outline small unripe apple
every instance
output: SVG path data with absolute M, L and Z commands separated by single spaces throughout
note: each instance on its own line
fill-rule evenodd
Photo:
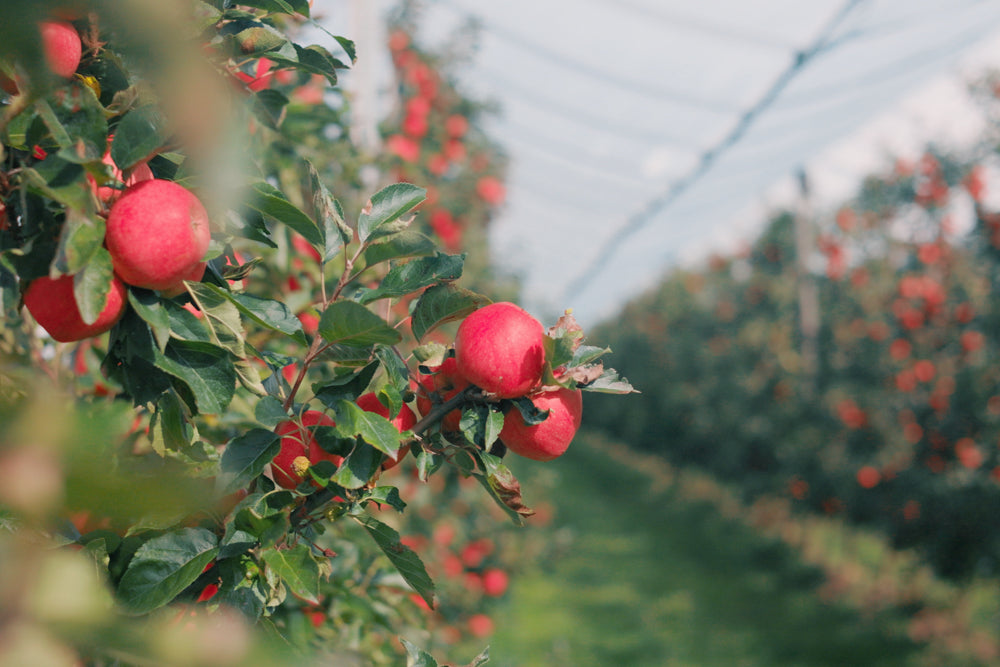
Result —
M 202 263 L 210 241 L 210 232 L 208 215 L 203 205 L 191 192 L 174 182 L 160 179 L 150 179 L 129 187 L 112 207 L 107 219 L 106 244 L 116 271 L 126 283 L 140 287 L 157 290 L 176 290 L 182 280 L 191 278 Z
M 108 331 L 121 317 L 124 312 L 127 299 L 125 286 L 119 278 L 113 275 L 110 284 L 110 288 L 105 306 L 94 322 L 90 324 L 85 323 L 77 305 L 73 290 L 74 276 L 64 276 L 54 279 L 47 276 L 33 280 L 24 294 L 24 302 L 31 315 L 49 334 L 53 339 L 62 342 L 76 341 L 95 336 Z
M 457 332 L 455 342 L 455 355 L 458 372 L 471 383 L 502 398 L 522 397 L 539 382 L 545 362 L 543 341 L 545 333 L 539 321 L 515 304 L 507 302 L 499 302 L 478 309 L 463 320 Z
M 426 417 L 435 406 L 429 394 L 437 393 L 442 402 L 449 400 L 459 392 L 469 386 L 469 382 L 459 374 L 454 357 L 449 357 L 439 366 L 434 369 L 434 374 L 422 375 L 419 379 L 419 383 L 423 390 L 417 397 L 417 407 L 421 414 Z M 447 413 L 440 421 L 441 430 L 447 432 L 458 432 L 461 415 L 461 409 L 456 408 Z
M 515 406 L 505 415 L 504 424 L 499 437 L 508 449 L 526 458 L 541 461 L 551 460 L 563 454 L 567 449 L 580 425 L 582 416 L 582 392 L 578 389 L 560 388 L 554 391 L 541 392 L 530 397 L 531 401 L 538 410 L 549 411 L 547 418 L 539 424 L 531 426 L 526 425 L 520 412 Z
M 336 422 L 318 410 L 306 410 L 300 420 L 287 420 L 278 424 L 275 431 L 281 438 L 279 452 L 272 461 L 272 475 L 275 483 L 284 488 L 295 489 L 305 478 L 304 472 L 309 466 L 328 459 L 338 467 L 344 458 L 328 453 L 320 447 L 313 434 L 316 426 L 334 426 Z
M 379 399 L 375 393 L 369 392 L 358 397 L 356 404 L 364 410 L 389 419 L 389 409 Z M 404 404 L 396 416 L 390 419 L 391 423 L 401 432 L 411 429 L 415 424 L 417 420 L 416 416 L 410 408 Z M 409 445 L 405 445 L 399 449 L 395 458 L 387 456 L 381 466 L 383 470 L 387 470 L 397 465 L 409 451 Z

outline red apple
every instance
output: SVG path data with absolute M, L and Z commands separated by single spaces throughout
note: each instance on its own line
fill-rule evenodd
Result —
M 49 69 L 57 76 L 68 79 L 72 77 L 79 65 L 82 55 L 82 44 L 78 33 L 71 23 L 64 21 L 45 21 L 38 24 L 44 57 Z M 11 94 L 17 94 L 19 90 L 18 83 L 0 74 L 0 88 Z
M 455 338 L 456 363 L 459 373 L 471 383 L 502 398 L 522 397 L 539 382 L 545 362 L 543 340 L 545 335 L 541 323 L 514 303 L 498 302 L 484 307 L 471 313 L 460 325 Z
M 468 381 L 463 378 L 458 372 L 456 361 L 453 357 L 449 357 L 439 366 L 434 369 L 434 374 L 422 375 L 419 379 L 419 385 L 425 390 L 417 395 L 417 408 L 423 416 L 427 416 L 434 406 L 430 394 L 436 392 L 442 401 L 447 401 L 469 385 Z M 459 430 L 459 424 L 461 417 L 461 410 L 456 408 L 445 415 L 441 420 L 441 430 L 447 432 L 454 432 Z
M 356 402 L 358 406 L 365 410 L 389 419 L 389 409 L 379 399 L 376 394 L 371 392 L 359 396 Z M 401 432 L 411 429 L 415 424 L 417 420 L 416 416 L 410 408 L 404 404 L 397 415 L 389 420 Z M 397 465 L 409 450 L 409 445 L 405 445 L 397 453 L 396 458 L 388 457 L 382 463 L 382 469 L 387 470 Z
M 507 573 L 503 570 L 496 568 L 490 568 L 483 571 L 482 576 L 482 581 L 484 593 L 489 596 L 496 597 L 502 596 L 507 590 L 509 583 L 509 578 Z
M 64 276 L 54 279 L 45 276 L 32 281 L 25 292 L 24 303 L 34 319 L 56 340 L 62 342 L 76 341 L 95 336 L 108 331 L 121 317 L 124 312 L 127 299 L 125 286 L 117 276 L 112 276 L 106 304 L 96 320 L 90 324 L 85 323 L 77 305 L 73 290 L 74 276 Z
M 275 483 L 287 489 L 295 489 L 305 478 L 304 472 L 308 467 L 326 459 L 339 466 L 344 458 L 328 453 L 320 447 L 313 434 L 315 426 L 334 426 L 336 422 L 318 410 L 306 410 L 300 420 L 286 420 L 277 425 L 275 432 L 282 437 L 279 452 L 272 461 L 272 473 Z
M 581 423 L 582 411 L 582 392 L 578 389 L 560 388 L 554 391 L 541 392 L 530 397 L 536 408 L 549 411 L 548 417 L 539 424 L 531 426 L 526 425 L 520 412 L 515 406 L 505 416 L 504 424 L 499 437 L 508 449 L 526 458 L 541 461 L 551 460 L 563 454 L 567 449 Z
M 126 283 L 140 287 L 157 290 L 176 290 L 182 280 L 191 279 L 197 271 L 210 242 L 210 232 L 208 215 L 203 205 L 191 192 L 174 182 L 160 179 L 151 179 L 130 186 L 112 207 L 107 219 L 106 244 L 117 272 Z

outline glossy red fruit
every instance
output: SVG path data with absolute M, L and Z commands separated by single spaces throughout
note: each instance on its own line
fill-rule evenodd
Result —
M 308 467 L 326 459 L 339 466 L 344 458 L 328 453 L 320 447 L 315 438 L 314 431 L 316 426 L 335 426 L 335 421 L 321 412 L 314 410 L 306 410 L 300 420 L 286 420 L 277 425 L 275 432 L 281 436 L 280 451 L 272 461 L 272 475 L 275 483 L 284 488 L 295 489 L 305 478 L 304 472 Z
M 457 332 L 455 342 L 455 356 L 458 372 L 471 383 L 502 398 L 511 398 L 525 395 L 540 381 L 545 361 L 543 328 L 539 321 L 515 304 L 507 302 L 499 302 L 478 309 L 463 320 Z
M 73 290 L 74 276 L 62 276 L 53 280 L 46 276 L 33 280 L 24 294 L 25 305 L 32 316 L 49 334 L 54 339 L 61 342 L 76 341 L 95 336 L 108 331 L 121 317 L 124 312 L 127 299 L 126 288 L 120 279 L 113 275 L 111 281 L 106 305 L 93 323 L 85 323 L 77 305 Z
M 45 21 L 38 24 L 44 57 L 49 69 L 57 76 L 64 78 L 71 78 L 78 67 L 82 57 L 82 44 L 78 33 L 72 24 L 66 21 Z M 0 73 L 0 88 L 11 94 L 16 94 L 20 91 L 17 83 Z
M 376 394 L 371 392 L 359 396 L 356 402 L 362 409 L 389 419 L 389 409 L 378 398 Z M 415 424 L 417 420 L 416 416 L 410 408 L 404 404 L 397 415 L 389 420 L 401 432 L 411 429 Z M 382 469 L 387 470 L 397 465 L 409 451 L 409 445 L 404 445 L 397 453 L 395 458 L 387 457 L 382 464 Z
M 527 458 L 540 461 L 551 460 L 563 454 L 567 449 L 580 425 L 582 416 L 582 392 L 578 389 L 561 389 L 539 393 L 529 397 L 537 409 L 549 412 L 548 417 L 539 424 L 531 426 L 526 425 L 520 412 L 515 406 L 505 416 L 504 425 L 500 434 L 500 440 L 513 452 Z
M 180 282 L 191 277 L 202 262 L 211 240 L 208 214 L 201 202 L 188 190 L 174 182 L 160 179 L 151 179 L 137 184 L 127 189 L 112 207 L 107 219 L 106 244 L 116 271 L 126 283 L 147 289 L 171 291 L 178 289 Z
M 429 395 L 436 392 L 442 402 L 454 397 L 457 393 L 469 386 L 469 382 L 458 373 L 456 362 L 453 357 L 449 357 L 439 366 L 433 369 L 433 374 L 422 375 L 419 379 L 419 383 L 423 390 L 417 397 L 417 407 L 422 416 L 427 416 L 435 405 Z M 454 432 L 459 430 L 459 424 L 461 417 L 461 410 L 456 408 L 445 415 L 441 420 L 441 430 L 447 432 Z

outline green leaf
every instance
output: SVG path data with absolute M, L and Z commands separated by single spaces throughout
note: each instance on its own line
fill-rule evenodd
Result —
M 504 417 L 497 404 L 484 405 L 476 404 L 463 411 L 460 423 L 460 428 L 469 441 L 481 448 L 487 450 L 497 439 L 503 427 Z
M 249 0 L 245 2 L 241 1 L 240 5 L 262 9 L 269 12 L 277 12 L 291 14 L 299 13 L 306 17 L 310 16 L 309 12 L 310 10 L 308 0 Z
M 146 159 L 166 143 L 166 122 L 156 105 L 146 105 L 133 110 L 125 114 L 117 125 L 111 147 L 111 158 L 120 169 L 125 170 Z
M 417 231 L 408 229 L 386 238 L 385 240 L 371 245 L 365 250 L 363 257 L 369 267 L 387 260 L 432 255 L 437 247 L 434 241 L 427 236 Z
M 449 284 L 430 287 L 425 290 L 416 303 L 412 312 L 411 329 L 416 339 L 420 340 L 428 333 L 445 323 L 462 319 L 478 308 L 491 303 L 488 298 L 472 291 Z
M 407 653 L 407 658 L 406 667 L 439 667 L 437 661 L 428 653 L 410 642 L 401 636 L 399 640 L 404 647 Z
M 400 333 L 388 325 L 385 320 L 358 303 L 350 301 L 335 301 L 323 312 L 319 325 L 318 332 L 326 342 L 353 347 L 366 347 L 378 344 L 393 345 L 401 341 L 402 337 Z
M 148 324 L 155 338 L 158 349 L 162 352 L 165 348 L 170 338 L 171 332 L 171 324 L 169 314 L 157 295 L 153 291 L 138 289 L 130 289 L 128 293 L 129 303 L 142 320 Z
M 523 517 L 534 515 L 535 511 L 524 505 L 519 482 L 500 458 L 485 452 L 474 451 L 471 452 L 484 472 L 475 476 L 487 490 L 497 503 L 517 525 L 523 525 Z
M 286 509 L 294 497 L 290 491 L 281 490 L 263 494 L 252 494 L 239 503 L 234 511 L 232 525 L 234 530 L 241 531 L 253 536 L 265 546 L 269 546 L 285 539 L 290 525 L 289 513 Z
M 402 296 L 437 283 L 454 281 L 461 277 L 464 263 L 465 255 L 448 255 L 438 252 L 435 256 L 418 258 L 392 267 L 377 287 L 361 294 L 359 301 L 364 304 L 380 299 Z
M 303 344 L 306 342 L 301 322 L 283 302 L 256 296 L 246 293 L 237 293 L 229 292 L 215 286 L 207 286 L 223 295 L 237 306 L 239 310 L 258 324 L 268 329 L 282 333 Z
M 265 182 L 260 182 L 251 186 L 250 190 L 245 198 L 245 202 L 248 207 L 289 227 L 303 236 L 311 243 L 319 247 L 324 247 L 323 232 L 310 217 L 288 200 L 281 191 Z
M 61 274 L 74 274 L 81 270 L 100 249 L 104 239 L 105 231 L 105 224 L 103 219 L 96 215 L 88 215 L 75 208 L 66 208 L 66 220 L 59 237 L 59 245 L 53 265 Z
M 190 428 L 185 416 L 181 402 L 173 392 L 167 392 L 157 401 L 156 410 L 150 424 L 150 437 L 154 451 L 163 456 L 168 451 L 178 451 L 187 447 L 191 444 L 194 431 Z
M 314 384 L 312 388 L 315 397 L 328 407 L 333 407 L 339 400 L 352 400 L 361 394 L 368 386 L 380 366 L 377 361 L 368 364 L 357 371 L 339 376 L 332 380 Z
M 194 283 L 189 281 L 185 283 L 188 291 L 203 314 L 203 320 L 206 324 L 211 334 L 212 342 L 231 353 L 238 358 L 245 358 L 244 333 L 238 309 L 221 288 L 204 283 Z
M 279 91 L 271 89 L 264 89 L 254 93 L 251 99 L 254 114 L 268 127 L 277 131 L 283 119 L 285 108 L 289 102 L 289 98 Z
M 254 23 L 234 35 L 242 54 L 250 56 L 259 55 L 265 55 L 269 52 L 278 50 L 289 43 L 288 38 L 280 31 L 273 27 L 263 23 Z
M 280 438 L 275 432 L 259 428 L 254 428 L 228 441 L 220 462 L 220 471 L 216 481 L 222 495 L 224 495 L 245 487 L 263 472 L 264 468 L 280 452 Z
M 154 538 L 142 544 L 135 553 L 118 586 L 118 596 L 125 610 L 134 614 L 145 614 L 168 603 L 198 578 L 204 568 L 216 555 L 218 550 L 216 537 L 212 532 L 199 528 L 183 528 Z
M 427 572 L 422 562 L 415 552 L 401 542 L 399 534 L 391 527 L 367 515 L 354 517 L 366 530 L 400 573 L 408 584 L 426 601 L 429 606 L 434 607 L 434 585 Z
M 585 345 L 581 345 L 576 351 L 568 365 L 571 366 L 579 366 L 593 363 L 595 361 L 605 354 L 610 353 L 612 349 Z
M 363 243 L 375 238 L 386 236 L 400 231 L 410 224 L 410 220 L 401 220 L 402 216 L 425 199 L 426 189 L 407 183 L 398 183 L 386 187 L 374 194 L 359 217 L 358 226 L 359 238 Z
M 154 365 L 184 383 L 192 393 L 199 413 L 217 414 L 223 412 L 230 402 L 235 392 L 236 374 L 231 360 L 225 351 L 208 345 L 172 340 L 167 346 L 163 354 L 155 354 Z
M 313 604 L 318 603 L 320 578 L 319 565 L 307 545 L 301 543 L 291 548 L 278 548 L 265 550 L 262 555 L 262 559 L 266 565 L 274 571 L 295 595 Z
M 613 369 L 605 369 L 604 373 L 596 380 L 592 383 L 578 386 L 582 390 L 602 393 L 619 394 L 640 393 L 624 378 L 619 376 L 618 372 Z
M 381 465 L 382 457 L 375 448 L 366 443 L 360 442 L 350 451 L 330 478 L 331 481 L 346 489 L 358 489 L 367 485 Z
M 113 267 L 110 255 L 106 249 L 98 247 L 83 270 L 75 275 L 73 284 L 74 296 L 82 318 L 87 323 L 94 323 L 106 305 L 110 286 L 113 278 Z
M 293 44 L 295 54 L 278 53 L 268 54 L 269 58 L 281 64 L 290 66 L 309 73 L 322 75 L 334 86 L 337 82 L 337 69 L 347 69 L 347 65 L 336 58 L 326 49 L 317 45 L 312 45 L 305 47 Z
M 264 396 L 258 402 L 254 409 L 255 419 L 260 423 L 272 428 L 282 421 L 288 419 L 288 414 L 280 400 L 272 396 Z
M 308 163 L 312 193 L 313 207 L 324 231 L 325 241 L 325 246 L 320 248 L 324 263 L 335 257 L 353 238 L 353 231 L 345 221 L 342 207 L 322 182 L 316 169 L 312 164 Z
M 359 437 L 380 451 L 392 457 L 396 456 L 403 440 L 403 436 L 388 419 L 375 413 L 366 411 L 352 401 L 339 400 L 332 407 L 334 411 L 336 424 L 334 429 L 338 436 L 345 438 Z
M 398 488 L 393 486 L 379 486 L 372 489 L 362 500 L 362 502 L 374 502 L 380 504 L 387 504 L 399 512 L 405 511 L 406 504 L 400 497 Z

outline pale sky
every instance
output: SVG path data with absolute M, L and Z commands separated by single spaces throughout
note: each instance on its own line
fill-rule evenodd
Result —
M 524 305 L 545 322 L 569 306 L 585 326 L 613 315 L 628 298 L 654 283 L 671 265 L 736 245 L 759 229 L 769 208 L 787 202 L 789 175 L 805 163 L 821 201 L 851 193 L 851 183 L 893 151 L 914 151 L 927 137 L 968 133 L 974 122 L 962 102 L 957 63 L 976 45 L 990 44 L 981 60 L 1000 64 L 1000 3 L 971 0 L 810 0 L 714 0 L 698 3 L 669 0 L 512 0 L 488 3 L 471 0 L 426 0 L 421 39 L 440 44 L 461 21 L 473 15 L 483 23 L 479 50 L 459 74 L 468 95 L 497 101 L 502 113 L 487 128 L 509 150 L 508 200 L 491 231 L 494 262 L 522 276 Z M 799 67 L 774 102 L 759 113 L 742 138 L 721 152 L 717 161 L 667 208 L 634 226 L 634 234 L 621 233 L 644 207 L 689 175 L 708 150 L 719 145 L 780 77 L 792 70 L 796 55 L 827 35 L 833 45 Z M 389 0 L 317 0 L 315 9 L 328 14 L 333 31 L 356 38 L 359 24 L 351 20 L 351 5 L 387 9 Z

